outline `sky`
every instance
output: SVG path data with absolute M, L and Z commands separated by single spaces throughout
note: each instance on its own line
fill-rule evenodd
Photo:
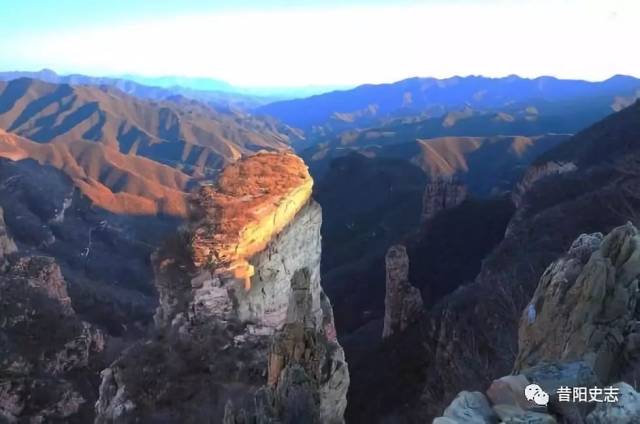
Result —
M 80 73 L 103 76 L 134 74 L 149 76 L 175 75 L 221 79 L 237 86 L 255 87 L 333 86 L 391 82 L 414 76 L 449 77 L 455 75 L 481 75 L 497 77 L 513 74 L 528 77 L 544 75 L 600 81 L 616 74 L 640 75 L 640 59 L 636 44 L 640 37 L 640 0 L 392 0 L 367 1 L 329 0 L 316 1 L 236 0 L 140 0 L 0 0 L 0 70 L 35 70 L 49 68 L 61 73 Z

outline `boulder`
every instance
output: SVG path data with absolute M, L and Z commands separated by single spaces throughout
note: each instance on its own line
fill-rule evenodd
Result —
M 497 422 L 497 417 L 489 405 L 487 398 L 481 392 L 474 392 L 464 391 L 459 393 L 449 406 L 445 410 L 443 416 L 435 419 L 432 424 L 489 424 Z
M 522 372 L 531 382 L 539 385 L 550 397 L 548 409 L 560 415 L 569 423 L 582 424 L 586 415 L 591 409 L 593 405 L 586 403 L 560 402 L 558 395 L 558 389 L 561 387 L 592 387 L 601 386 L 600 382 L 590 366 L 584 361 L 576 361 L 578 362 L 557 363 L 545 362 L 524 370 Z
M 503 423 L 514 424 L 557 424 L 556 418 L 548 414 L 530 411 L 526 411 L 517 406 L 511 405 L 495 405 L 493 409 Z
M 524 409 L 528 409 L 534 405 L 525 398 L 525 389 L 530 383 L 526 376 L 519 374 L 521 375 L 513 375 L 505 376 L 493 381 L 486 393 L 492 404 L 501 404 L 518 406 Z
M 586 417 L 586 424 L 634 424 L 640 422 L 640 393 L 636 392 L 629 384 L 623 382 L 612 385 L 619 390 L 618 402 L 608 403 L 599 403 L 593 411 Z

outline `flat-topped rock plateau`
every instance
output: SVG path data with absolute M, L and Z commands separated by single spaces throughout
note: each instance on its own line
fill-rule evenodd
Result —
M 229 166 L 223 171 L 216 185 L 202 187 L 194 206 L 196 218 L 192 244 L 194 264 L 199 267 L 209 265 L 221 273 L 230 272 L 234 277 L 245 280 L 245 289 L 250 289 L 250 279 L 254 274 L 254 270 L 247 260 L 251 256 L 265 249 L 270 240 L 285 227 L 310 199 L 313 185 L 313 181 L 303 161 L 293 154 L 261 153 Z

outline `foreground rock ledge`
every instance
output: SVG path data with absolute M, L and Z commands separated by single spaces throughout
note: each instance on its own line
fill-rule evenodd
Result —
M 479 392 L 461 392 L 442 415 L 434 420 L 434 424 L 496 423 L 496 414 L 503 423 L 632 424 L 640 422 L 640 394 L 629 384 L 638 381 L 638 359 L 640 355 L 640 312 L 638 307 L 640 268 L 640 235 L 632 223 L 613 229 L 606 237 L 599 233 L 581 235 L 573 243 L 568 252 L 549 266 L 542 276 L 533 297 L 522 313 L 519 328 L 519 351 L 515 361 L 513 374 L 494 381 L 484 395 Z M 561 402 L 557 394 L 559 387 L 598 387 L 613 386 L 619 390 L 619 401 L 614 403 L 573 403 Z M 549 405 L 541 408 L 524 397 L 524 388 L 532 383 L 540 386 L 549 396 Z
M 294 423 L 342 423 L 349 378 L 343 351 L 336 338 L 331 304 L 320 286 L 320 245 L 321 207 L 310 198 L 312 182 L 302 161 L 291 154 L 260 154 L 227 168 L 216 186 L 203 188 L 194 201 L 192 217 L 188 231 L 167 245 L 153 257 L 159 303 L 155 318 L 158 335 L 133 347 L 104 372 L 96 409 L 98 423 L 155 422 Z

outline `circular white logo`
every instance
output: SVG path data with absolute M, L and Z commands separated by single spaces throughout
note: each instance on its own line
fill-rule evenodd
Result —
M 547 406 L 549 400 L 549 396 L 539 385 L 535 384 L 531 384 L 525 387 L 525 398 L 529 401 L 533 401 L 536 405 L 543 406 Z

